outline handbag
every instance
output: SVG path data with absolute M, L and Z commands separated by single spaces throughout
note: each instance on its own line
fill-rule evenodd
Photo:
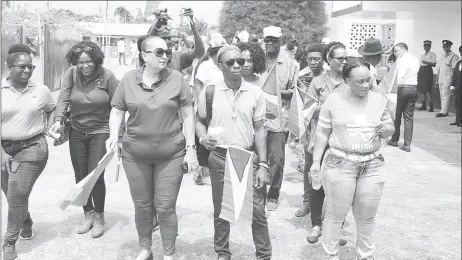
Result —
M 69 100 L 69 104 L 62 118 L 60 127 L 58 131 L 59 135 L 59 137 L 54 139 L 53 146 L 58 146 L 68 141 L 69 140 L 69 136 L 71 119 L 71 109 L 70 102 Z M 76 81 L 77 71 L 77 67 L 73 66 L 73 85 L 74 85 Z M 71 91 L 72 93 L 72 90 L 73 86 L 72 86 Z

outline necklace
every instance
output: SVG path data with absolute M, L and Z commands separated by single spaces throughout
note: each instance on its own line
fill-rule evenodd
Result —
M 230 101 L 228 96 L 225 92 L 227 100 L 232 109 L 232 113 L 231 118 L 234 120 L 236 120 L 236 109 L 235 109 L 237 104 L 237 100 L 241 92 L 239 91 L 238 93 L 234 95 L 234 98 L 232 102 Z

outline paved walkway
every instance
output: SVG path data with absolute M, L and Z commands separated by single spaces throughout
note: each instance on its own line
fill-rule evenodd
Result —
M 461 259 L 461 244 L 460 127 L 443 128 L 452 118 L 434 119 L 434 113 L 416 111 L 416 120 L 412 153 L 407 153 L 393 147 L 383 146 L 388 173 L 386 186 L 378 213 L 375 237 L 377 242 L 376 259 L 418 260 L 448 260 Z M 61 212 L 58 205 L 68 189 L 74 186 L 74 177 L 67 144 L 57 147 L 50 146 L 50 157 L 47 167 L 36 183 L 30 199 L 30 211 L 34 220 L 35 238 L 29 241 L 18 241 L 17 248 L 21 260 L 45 259 L 50 260 L 120 260 L 133 259 L 138 251 L 138 240 L 134 223 L 134 211 L 125 174 L 121 168 L 119 182 L 114 182 L 115 162 L 109 166 L 106 173 L 107 196 L 106 201 L 106 213 L 107 230 L 105 235 L 98 239 L 92 239 L 89 234 L 78 235 L 75 228 L 83 216 L 81 208 L 73 207 Z M 311 225 L 308 217 L 297 218 L 293 215 L 301 203 L 302 175 L 295 170 L 296 158 L 288 148 L 287 161 L 279 209 L 267 215 L 275 260 L 322 259 L 322 248 L 321 244 L 309 245 L 304 238 Z M 191 175 L 185 175 L 178 200 L 177 209 L 179 220 L 179 230 L 176 259 L 201 260 L 216 259 L 213 247 L 213 224 L 210 179 L 206 178 L 207 185 L 201 187 L 194 185 Z M 250 227 L 233 226 L 231 232 L 231 247 L 233 259 L 246 260 L 255 259 Z M 340 249 L 341 259 L 354 259 L 355 221 L 349 212 L 346 229 L 348 244 Z M 153 234 L 154 259 L 162 259 L 160 233 Z M 2 195 L 2 230 L 6 230 L 7 202 Z

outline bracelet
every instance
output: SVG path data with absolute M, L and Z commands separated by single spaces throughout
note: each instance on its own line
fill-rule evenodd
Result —
M 258 165 L 264 168 L 269 169 L 269 167 L 267 163 L 265 162 L 260 162 Z

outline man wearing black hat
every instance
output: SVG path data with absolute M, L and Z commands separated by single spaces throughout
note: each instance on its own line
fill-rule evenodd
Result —
M 461 87 L 462 81 L 462 62 L 460 59 L 456 64 L 454 70 L 454 74 L 452 84 L 450 88 L 455 98 L 456 115 L 456 119 L 455 122 L 449 124 L 452 125 L 457 125 L 458 127 L 462 127 L 462 90 L 461 92 L 462 85 Z M 459 49 L 459 53 L 462 57 L 462 46 L 460 46 Z
M 460 58 L 455 53 L 451 51 L 451 46 L 454 44 L 449 40 L 442 40 L 444 53 L 441 58 L 437 65 L 438 71 L 436 85 L 440 91 L 441 109 L 439 113 L 437 113 L 436 117 L 444 117 L 448 116 L 448 112 L 450 97 L 450 86 L 452 82 L 454 71 L 453 69 L 455 65 Z
M 373 86 L 373 87 L 377 86 L 377 77 L 378 73 L 376 68 L 382 59 L 382 53 L 388 49 L 384 47 L 383 47 L 379 39 L 374 38 L 370 38 L 365 41 L 364 45 L 358 48 L 358 53 L 363 56 L 363 57 L 370 65 L 371 79 Z
M 433 112 L 433 105 L 431 92 L 431 88 L 433 84 L 433 71 L 432 67 L 436 67 L 436 57 L 435 53 L 431 52 L 431 48 L 432 42 L 428 40 L 423 42 L 423 45 L 425 52 L 421 57 L 420 62 L 420 67 L 418 75 L 418 94 L 420 94 L 422 102 L 422 106 L 418 110 L 427 110 L 427 103 L 429 106 L 429 112 Z

